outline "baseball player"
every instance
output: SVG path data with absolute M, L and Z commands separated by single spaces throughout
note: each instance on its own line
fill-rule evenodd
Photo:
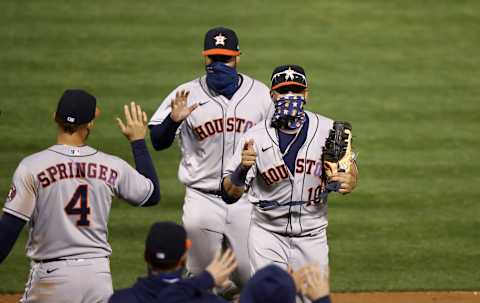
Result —
M 327 222 L 327 205 L 323 200 L 324 186 L 322 179 L 322 148 L 333 124 L 332 120 L 315 113 L 302 109 L 308 99 L 307 80 L 303 68 L 296 65 L 283 65 L 274 69 L 272 76 L 271 96 L 275 106 L 274 114 L 268 119 L 261 122 L 249 130 L 238 144 L 236 152 L 227 166 L 223 183 L 224 190 L 230 201 L 237 199 L 245 192 L 248 183 L 248 198 L 255 205 L 249 234 L 248 249 L 253 272 L 273 262 L 287 270 L 288 264 L 295 270 L 308 263 L 316 263 L 326 268 L 328 264 L 328 249 L 326 232 Z M 356 185 L 357 175 L 356 165 L 351 173 L 339 173 L 331 177 L 331 182 L 340 182 L 339 193 L 350 193 Z
M 242 199 L 235 205 L 228 206 L 222 200 L 221 183 L 222 173 L 228 160 L 232 157 L 242 135 L 258 122 L 265 119 L 272 107 L 268 89 L 264 84 L 236 71 L 240 54 L 237 36 L 233 30 L 221 27 L 210 29 L 205 35 L 203 55 L 205 59 L 206 75 L 180 85 L 166 97 L 150 121 L 151 137 L 154 148 L 158 150 L 167 148 L 172 144 L 177 130 L 180 138 L 182 155 L 178 173 L 180 181 L 186 185 L 186 191 L 183 209 L 183 223 L 192 242 L 192 247 L 189 251 L 187 266 L 188 271 L 195 275 L 200 274 L 213 259 L 215 253 L 222 245 L 223 241 L 228 240 L 236 255 L 239 266 L 235 282 L 241 283 L 249 279 L 249 268 L 248 253 L 245 246 L 250 218 L 251 206 L 246 199 Z
M 160 198 L 160 190 L 155 170 L 144 140 L 147 129 L 147 116 L 136 103 L 124 107 L 126 124 L 121 119 L 117 118 L 121 130 L 131 143 L 136 165 L 136 169 L 117 157 L 103 153 L 85 144 L 99 111 L 96 105 L 96 98 L 83 90 L 66 90 L 59 101 L 55 116 L 55 120 L 58 127 L 57 144 L 23 159 L 15 171 L 11 188 L 0 221 L 0 262 L 8 255 L 24 225 L 29 222 L 29 238 L 26 248 L 27 255 L 31 260 L 31 270 L 24 294 L 21 302 L 106 302 L 113 291 L 109 262 L 111 248 L 107 240 L 107 224 L 113 196 L 120 197 L 135 206 L 149 206 L 157 204 Z

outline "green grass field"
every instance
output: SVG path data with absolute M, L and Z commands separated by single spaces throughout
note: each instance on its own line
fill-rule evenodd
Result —
M 23 157 L 54 144 L 55 130 L 51 117 L 58 99 L 65 88 L 81 87 L 91 91 L 98 97 L 103 114 L 91 136 L 90 145 L 131 160 L 129 145 L 116 128 L 114 117 L 121 113 L 121 105 L 131 99 L 140 102 L 150 115 L 172 88 L 203 73 L 201 53 L 205 31 L 216 25 L 230 26 L 238 32 L 242 53 L 240 71 L 267 82 L 274 66 L 285 63 L 296 63 L 305 66 L 309 78 L 311 99 L 308 107 L 334 119 L 351 121 L 354 127 L 355 143 L 360 155 L 360 182 L 355 194 L 331 198 L 329 237 L 333 289 L 337 291 L 452 289 L 480 289 L 480 163 L 476 162 L 480 152 L 480 100 L 480 2 L 436 0 L 302 1 L 134 1 L 32 1 L 0 1 L 0 198 L 6 196 L 15 167 Z M 110 238 L 114 252 L 111 259 L 115 288 L 128 286 L 146 270 L 142 260 L 143 245 L 148 225 L 157 220 L 180 220 L 184 189 L 177 179 L 176 170 L 180 156 L 177 147 L 154 154 L 163 192 L 162 206 L 151 209 L 135 209 L 119 201 L 114 202 L 110 220 Z M 27 279 L 28 261 L 24 254 L 26 232 L 0 268 L 0 292 L 21 292 Z

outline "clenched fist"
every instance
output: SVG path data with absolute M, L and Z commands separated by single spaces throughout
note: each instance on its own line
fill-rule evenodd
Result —
M 243 168 L 247 170 L 251 168 L 255 163 L 256 157 L 257 155 L 253 147 L 254 143 L 253 139 L 249 139 L 251 140 L 246 141 L 243 148 L 242 155 L 242 159 L 241 163 L 242 167 Z

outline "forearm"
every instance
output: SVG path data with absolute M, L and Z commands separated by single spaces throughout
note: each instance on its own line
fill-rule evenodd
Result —
M 228 204 L 232 204 L 236 202 L 240 199 L 243 194 L 245 190 L 245 186 L 235 186 L 231 181 L 230 176 L 228 176 L 223 179 L 222 186 L 222 199 Z
M 21 231 L 26 223 L 27 222 L 23 220 L 7 213 L 4 213 L 0 219 L 0 265 L 7 256 L 8 256 L 16 241 Z
M 246 176 L 249 170 L 244 168 L 240 164 L 235 171 L 231 174 L 224 178 L 222 184 L 222 199 L 228 204 L 234 203 L 238 201 L 245 191 L 246 185 L 245 187 Z
M 144 139 L 139 140 L 131 141 L 131 145 L 137 171 L 142 175 L 147 178 L 153 183 L 154 189 L 151 195 L 145 204 L 141 206 L 150 206 L 158 204 L 160 197 L 160 187 L 158 179 L 155 168 Z
M 150 136 L 152 144 L 155 150 L 161 150 L 165 149 L 169 147 L 173 144 L 178 127 L 181 125 L 181 122 L 174 122 L 171 118 L 169 114 L 161 124 L 150 127 Z

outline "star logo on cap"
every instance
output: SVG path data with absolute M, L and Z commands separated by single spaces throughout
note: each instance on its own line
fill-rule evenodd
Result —
M 219 35 L 218 33 L 218 35 L 214 37 L 215 41 L 215 44 L 216 46 L 219 45 L 225 46 L 225 41 L 227 38 L 220 33 Z
M 295 71 L 293 70 L 289 67 L 288 70 L 285 70 L 285 80 L 289 80 L 287 79 L 291 78 L 289 79 L 294 80 Z

